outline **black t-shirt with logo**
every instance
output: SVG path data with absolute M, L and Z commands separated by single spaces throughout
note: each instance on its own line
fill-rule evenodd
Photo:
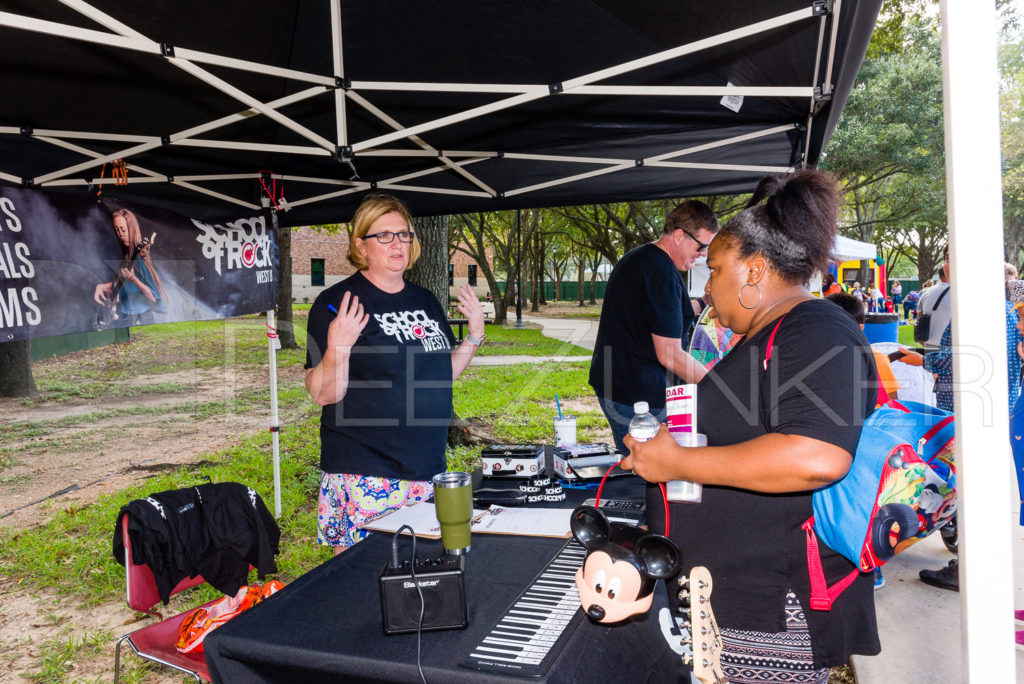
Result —
M 686 346 L 696 318 L 680 273 L 666 252 L 652 242 L 629 251 L 616 265 L 609 279 L 600 319 L 590 370 L 589 383 L 598 396 L 625 404 L 647 401 L 652 408 L 660 409 L 665 406 L 665 388 L 678 383 L 678 379 L 659 363 L 651 335 L 681 339 Z
M 444 310 L 432 292 L 406 281 L 403 290 L 393 294 L 384 292 L 371 283 L 360 271 L 322 292 L 311 307 L 307 331 L 307 370 L 320 363 L 327 340 L 327 329 L 335 315 L 328 310 L 328 304 L 338 310 L 345 291 L 357 296 L 370 318 L 350 355 L 348 391 L 341 402 L 323 407 L 321 418 L 321 469 L 326 472 L 428 481 L 432 475 L 446 470 L 445 448 L 452 407 L 452 351 L 455 341 Z

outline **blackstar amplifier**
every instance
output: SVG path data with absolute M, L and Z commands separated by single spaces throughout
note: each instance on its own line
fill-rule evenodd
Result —
M 464 556 L 444 556 L 415 560 L 416 584 L 413 583 L 408 561 L 403 562 L 396 569 L 389 561 L 379 579 L 383 630 L 385 635 L 416 632 L 420 611 L 420 598 L 416 588 L 418 584 L 423 595 L 423 631 L 433 631 L 468 627 L 468 618 L 464 580 Z
M 483 476 L 492 477 L 516 477 L 527 478 L 534 477 L 544 472 L 544 446 L 531 444 L 498 444 L 485 447 L 481 452 Z

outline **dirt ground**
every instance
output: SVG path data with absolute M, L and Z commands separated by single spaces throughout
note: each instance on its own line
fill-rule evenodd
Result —
M 269 385 L 265 365 L 262 371 L 199 369 L 119 379 L 124 395 L 115 394 L 94 399 L 78 399 L 27 406 L 18 399 L 0 399 L 0 458 L 14 463 L 0 472 L 0 526 L 23 529 L 45 522 L 57 509 L 90 503 L 104 493 L 115 492 L 158 473 L 186 463 L 201 461 L 204 455 L 227 448 L 240 438 L 270 426 L 270 410 L 226 412 L 200 418 L 191 408 L 211 402 L 223 402 Z M 0 578 L 0 682 L 28 682 L 23 673 L 39 675 L 46 666 L 48 642 L 87 639 L 103 632 L 116 638 L 133 629 L 138 616 L 121 601 L 93 607 L 80 606 L 50 592 L 21 588 L 13 581 Z M 108 638 L 91 648 L 82 648 L 73 659 L 59 665 L 65 670 L 63 681 L 112 681 L 114 642 Z M 11 430 L 12 424 L 58 420 L 90 415 L 90 419 L 57 427 L 45 436 L 32 436 L 24 430 Z M 86 351 L 37 364 L 44 375 L 49 365 L 80 362 L 90 354 L 110 352 Z M 146 684 L 159 684 L 182 681 L 164 667 L 143 677 Z M 301 383 L 301 367 L 287 367 L 278 374 L 279 386 Z M 134 394 L 131 385 L 143 383 L 170 387 L 175 391 Z M 139 408 L 165 409 L 148 415 Z M 282 424 L 290 418 L 282 412 Z

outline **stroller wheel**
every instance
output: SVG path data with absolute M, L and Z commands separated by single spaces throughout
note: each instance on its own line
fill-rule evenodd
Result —
M 957 520 L 955 516 L 950 520 L 939 530 L 940 536 L 945 546 L 951 553 L 958 554 L 958 535 Z

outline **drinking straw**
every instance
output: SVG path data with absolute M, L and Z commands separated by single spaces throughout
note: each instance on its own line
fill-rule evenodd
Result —
M 562 412 L 560 407 L 560 403 L 558 395 L 555 395 L 556 405 L 556 406 L 558 410 L 558 415 L 560 421 L 562 418 Z

